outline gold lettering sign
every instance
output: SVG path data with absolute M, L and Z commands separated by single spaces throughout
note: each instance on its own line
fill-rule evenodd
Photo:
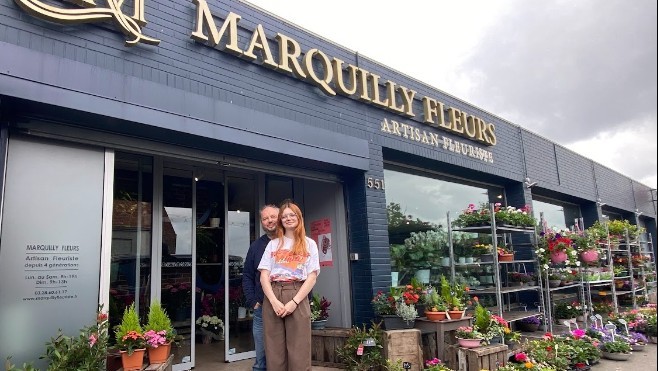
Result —
M 31 15 L 41 19 L 57 23 L 70 24 L 90 23 L 108 20 L 113 20 L 118 27 L 128 38 L 125 43 L 126 46 L 133 46 L 140 42 L 154 45 L 158 45 L 160 40 L 148 37 L 142 34 L 141 27 L 146 24 L 144 17 L 144 4 L 143 0 L 134 0 L 134 15 L 131 17 L 122 12 L 121 8 L 125 0 L 107 0 L 107 8 L 97 7 L 93 0 L 81 0 L 76 3 L 86 8 L 80 9 L 68 9 L 50 5 L 38 0 L 15 0 L 18 5 Z
M 307 81 L 329 96 L 344 95 L 409 118 L 415 118 L 414 103 L 417 92 L 357 66 L 351 65 L 316 48 L 304 51 L 296 40 L 280 33 L 276 34 L 273 40 L 268 39 L 261 24 L 254 28 L 248 42 L 243 45 L 239 45 L 238 24 L 242 17 L 232 12 L 226 15 L 222 24 L 218 28 L 206 0 L 191 0 L 197 5 L 196 28 L 191 34 L 191 38 L 231 54 L 253 62 L 259 59 L 263 66 Z M 423 117 L 421 123 L 490 146 L 496 145 L 495 125 L 474 116 L 426 96 L 419 99 L 423 108 Z M 437 146 L 438 134 L 426 132 L 419 129 L 392 121 L 392 133 L 420 142 Z M 474 155 L 474 151 L 468 148 L 466 154 L 472 157 L 482 157 L 479 153 Z M 272 54 L 271 50 L 278 50 L 278 61 Z

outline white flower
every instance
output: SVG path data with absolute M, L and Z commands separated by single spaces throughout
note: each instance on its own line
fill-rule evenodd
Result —
M 581 264 L 581 262 L 580 261 L 576 261 L 576 264 L 575 262 L 576 266 L 580 266 Z
M 538 250 L 542 253 L 546 252 L 545 251 L 545 249 L 543 248 L 541 248 Z
M 549 269 L 549 265 L 548 264 L 544 264 L 544 269 Z
M 574 250 L 573 250 L 570 252 L 572 256 L 576 256 L 577 254 L 578 253 Z

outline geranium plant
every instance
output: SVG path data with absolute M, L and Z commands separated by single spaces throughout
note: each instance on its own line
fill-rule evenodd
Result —
M 582 264 L 578 259 L 578 254 L 572 245 L 573 241 L 567 237 L 567 231 L 551 230 L 540 232 L 540 238 L 538 242 L 538 248 L 534 251 L 539 260 L 542 269 L 549 269 L 554 264 L 551 258 L 553 254 L 562 253 L 566 254 L 566 260 L 560 264 L 568 266 L 578 267 Z
M 437 358 L 433 358 L 433 359 L 425 361 L 425 367 L 424 371 L 452 371 L 452 369 L 451 369 L 445 365 L 442 361 Z

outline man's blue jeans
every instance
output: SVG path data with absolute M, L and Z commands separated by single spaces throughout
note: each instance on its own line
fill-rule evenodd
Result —
M 253 319 L 253 323 L 252 332 L 254 340 L 255 345 L 256 355 L 255 362 L 253 367 L 253 371 L 259 371 L 266 370 L 265 344 L 264 343 L 262 311 L 262 306 L 258 307 L 260 308 L 254 310 Z

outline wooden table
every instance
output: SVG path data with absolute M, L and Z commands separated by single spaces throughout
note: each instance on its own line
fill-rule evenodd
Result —
M 428 320 L 424 317 L 422 318 L 417 318 L 414 327 L 424 332 L 436 332 L 437 357 L 441 359 L 445 359 L 445 343 L 452 344 L 456 343 L 454 337 L 451 333 L 461 326 L 471 326 L 473 317 L 464 317 L 460 319 L 453 320 L 433 321 Z

